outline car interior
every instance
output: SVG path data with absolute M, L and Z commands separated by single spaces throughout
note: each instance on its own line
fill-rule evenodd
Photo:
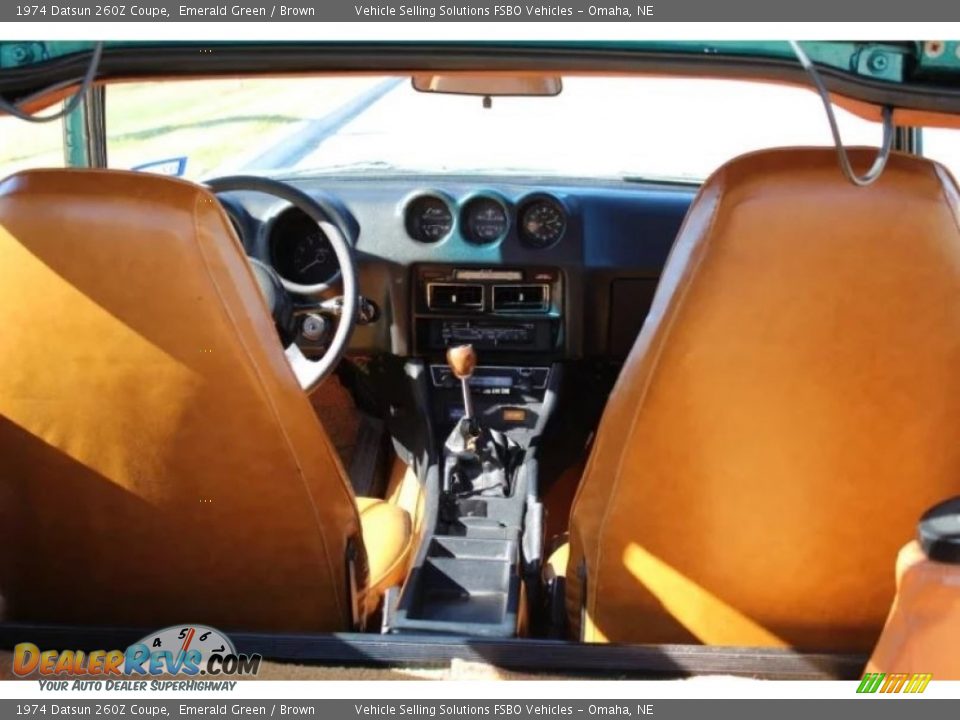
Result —
M 724 161 L 703 182 L 465 173 L 234 173 L 195 181 L 109 166 L 22 169 L 0 181 L 0 515 L 8 539 L 0 545 L 0 637 L 5 648 L 24 638 L 98 647 L 189 620 L 228 631 L 240 647 L 301 665 L 426 665 L 464 656 L 523 670 L 646 676 L 716 673 L 795 678 L 860 677 L 865 668 L 960 677 L 960 666 L 945 639 L 960 625 L 960 442 L 960 190 L 949 170 L 916 147 L 917 127 L 960 125 L 960 85 L 944 75 L 886 86 L 784 48 L 778 57 L 581 46 L 577 54 L 491 47 L 291 47 L 233 43 L 214 60 L 190 58 L 177 43 L 153 57 L 131 46 L 38 61 L 32 71 L 0 69 L 0 96 L 36 112 L 81 88 L 87 94 L 87 144 L 103 143 L 94 97 L 113 83 L 233 74 L 397 74 L 417 93 L 467 95 L 479 105 L 562 94 L 565 78 L 618 73 L 719 76 L 802 87 L 870 122 L 881 147 L 768 147 Z

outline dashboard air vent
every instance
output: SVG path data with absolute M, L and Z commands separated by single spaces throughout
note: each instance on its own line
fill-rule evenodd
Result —
M 516 285 L 498 285 L 493 288 L 493 305 L 495 311 L 514 311 L 541 312 L 548 309 L 549 301 L 549 286 L 545 284 L 518 284 Z
M 430 283 L 427 287 L 427 304 L 429 309 L 437 311 L 470 310 L 482 310 L 484 305 L 484 290 L 483 285 L 446 283 Z

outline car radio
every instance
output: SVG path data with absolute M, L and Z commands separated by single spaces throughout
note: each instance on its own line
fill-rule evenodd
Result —
M 550 348 L 552 341 L 552 325 L 550 321 L 529 321 L 519 322 L 441 319 L 430 322 L 427 326 L 429 335 L 427 339 L 428 347 L 432 349 L 441 349 L 460 344 L 472 344 L 476 349 L 491 350 L 536 351 Z
M 508 325 L 466 321 L 445 321 L 440 325 L 442 341 L 447 345 L 462 343 L 467 343 L 498 346 L 513 346 L 530 344 L 534 339 L 536 327 L 534 323 L 518 323 Z

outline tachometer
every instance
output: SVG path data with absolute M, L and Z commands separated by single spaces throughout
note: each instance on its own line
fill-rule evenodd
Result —
M 291 208 L 280 214 L 272 226 L 269 239 L 272 264 L 281 277 L 290 282 L 302 285 L 317 285 L 330 282 L 339 272 L 336 256 L 328 239 L 315 222 L 304 213 L 296 209 Z
M 554 244 L 561 239 L 566 231 L 567 221 L 565 212 L 557 202 L 546 198 L 541 198 L 530 201 L 521 207 L 519 218 L 519 229 L 522 240 L 531 247 L 544 248 Z
M 453 227 L 454 218 L 449 206 L 442 198 L 432 195 L 423 195 L 410 202 L 406 209 L 406 227 L 408 235 L 412 238 L 421 242 L 431 243 L 440 241 L 449 235 Z
M 478 197 L 471 200 L 464 206 L 463 213 L 464 237 L 469 241 L 476 244 L 485 244 L 494 242 L 506 235 L 509 228 L 509 220 L 507 211 L 503 204 L 495 199 L 488 197 Z

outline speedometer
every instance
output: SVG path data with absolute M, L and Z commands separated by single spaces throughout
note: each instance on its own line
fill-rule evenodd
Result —
M 519 217 L 519 229 L 521 237 L 525 243 L 533 247 L 542 248 L 555 244 L 562 238 L 566 230 L 567 221 L 565 212 L 557 202 L 546 198 L 540 198 L 531 201 L 522 206 Z
M 335 257 L 331 246 L 325 235 L 315 226 L 312 231 L 293 241 L 291 256 L 288 265 L 290 269 L 284 274 L 289 278 L 293 275 L 295 280 L 301 284 L 313 284 L 325 281 L 335 266 Z
M 509 228 L 509 219 L 506 208 L 502 203 L 491 197 L 478 197 L 469 201 L 464 207 L 463 213 L 464 237 L 470 242 L 477 244 L 486 244 L 494 242 L 505 236 Z
M 271 261 L 278 274 L 286 281 L 306 286 L 313 286 L 331 282 L 339 273 L 339 265 L 332 245 L 317 223 L 299 209 L 289 208 L 280 214 L 273 223 L 269 236 Z

